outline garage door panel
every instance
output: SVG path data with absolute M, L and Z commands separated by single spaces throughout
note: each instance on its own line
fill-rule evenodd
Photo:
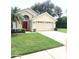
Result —
M 37 23 L 36 26 L 37 30 L 39 31 L 43 31 L 46 30 L 44 31 L 48 30 L 46 31 L 50 30 L 48 31 L 53 30 L 53 23 Z

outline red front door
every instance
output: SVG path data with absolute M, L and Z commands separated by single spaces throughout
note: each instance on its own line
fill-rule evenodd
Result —
M 29 27 L 28 21 L 23 21 L 22 26 L 22 28 L 26 29 L 26 31 L 29 31 L 30 30 Z
M 23 28 L 27 29 L 27 22 L 25 21 L 23 21 L 22 26 Z

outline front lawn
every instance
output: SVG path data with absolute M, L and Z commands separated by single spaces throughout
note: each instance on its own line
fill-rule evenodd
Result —
M 12 57 L 16 57 L 17 56 L 31 53 L 44 50 L 52 48 L 54 48 L 59 47 L 64 45 L 52 39 L 42 35 L 38 33 L 26 33 L 24 34 L 20 33 L 22 34 L 12 35 L 11 40 L 11 46 L 12 44 L 11 49 L 11 53 Z
M 61 32 L 67 33 L 67 29 L 65 28 L 58 28 L 58 31 Z

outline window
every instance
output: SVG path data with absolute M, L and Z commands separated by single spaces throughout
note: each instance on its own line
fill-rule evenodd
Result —
M 29 16 L 28 15 L 24 15 L 25 20 L 29 20 Z

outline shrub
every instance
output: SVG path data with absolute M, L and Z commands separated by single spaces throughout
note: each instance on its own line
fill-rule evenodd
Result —
M 25 33 L 25 29 L 11 29 L 11 33 Z
M 67 17 L 63 16 L 63 17 L 57 19 L 58 21 L 56 23 L 56 27 L 59 28 L 67 28 Z
M 26 30 L 25 29 L 21 29 L 21 30 L 24 34 Z

